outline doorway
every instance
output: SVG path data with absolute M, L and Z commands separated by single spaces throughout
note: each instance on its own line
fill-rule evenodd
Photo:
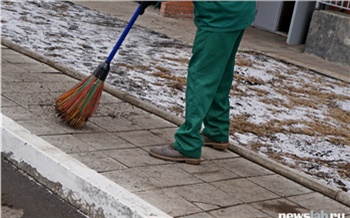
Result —
M 280 18 L 279 24 L 277 30 L 277 31 L 288 34 L 290 27 L 291 22 L 294 10 L 295 5 L 295 1 L 286 1 L 288 2 L 283 2 Z
M 255 26 L 272 32 L 279 33 L 283 33 L 284 35 L 288 34 L 294 10 L 295 1 L 257 1 L 257 11 L 255 20 L 252 26 Z

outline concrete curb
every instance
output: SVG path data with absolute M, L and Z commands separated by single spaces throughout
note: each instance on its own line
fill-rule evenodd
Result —
M 64 199 L 91 217 L 131 217 L 135 218 L 156 217 L 171 217 L 142 199 L 115 183 L 89 168 L 42 139 L 32 134 L 12 120 L 3 115 L 0 119 L 2 119 L 2 125 L 1 129 L 2 137 L 2 152 L 6 159 L 10 161 L 50 189 Z
M 350 194 L 334 188 L 319 182 L 307 175 L 296 171 L 281 164 L 256 153 L 242 146 L 231 143 L 230 151 L 231 150 L 245 158 L 288 178 L 298 183 L 323 194 L 333 199 L 350 207 Z M 181 125 L 183 123 L 184 119 L 175 116 L 160 109 L 133 96 L 132 96 L 125 92 L 117 90 L 107 84 L 105 85 L 105 91 L 121 99 L 147 111 L 156 115 L 177 125 Z M 44 63 L 66 74 L 75 78 L 80 79 L 84 77 L 79 73 L 59 64 L 47 59 L 47 58 L 25 49 L 7 40 L 2 39 L 2 44 L 16 51 L 26 55 Z

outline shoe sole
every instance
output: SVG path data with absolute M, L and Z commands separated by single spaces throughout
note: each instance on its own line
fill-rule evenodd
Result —
M 203 144 L 204 146 L 208 146 L 218 150 L 224 150 L 230 147 L 228 146 L 231 144 L 227 143 L 222 143 L 208 142 L 204 142 Z
M 198 165 L 202 162 L 201 161 L 200 159 L 188 158 L 174 158 L 161 155 L 154 153 L 150 151 L 149 154 L 153 157 L 159 159 L 168 161 L 181 162 L 186 162 L 184 163 L 194 165 Z

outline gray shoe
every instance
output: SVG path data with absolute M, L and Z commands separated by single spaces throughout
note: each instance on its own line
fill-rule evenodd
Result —
M 215 149 L 220 150 L 224 150 L 228 148 L 229 148 L 229 142 L 220 142 L 214 141 L 203 135 L 201 135 L 204 141 L 203 144 L 203 146 L 209 146 L 214 148 Z
M 194 158 L 190 158 L 183 155 L 179 152 L 177 151 L 173 145 L 167 145 L 165 146 L 158 146 L 150 149 L 149 154 L 153 157 L 160 159 L 169 161 L 184 162 L 188 164 L 197 165 L 199 165 L 201 161 L 200 159 Z

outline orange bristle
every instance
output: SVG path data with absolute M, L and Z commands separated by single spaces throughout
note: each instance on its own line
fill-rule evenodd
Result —
M 75 128 L 82 128 L 95 111 L 98 105 L 103 89 L 103 81 L 98 79 L 94 75 L 90 75 L 90 76 L 81 81 L 81 82 L 64 93 L 59 96 L 56 100 L 56 110 L 60 118 L 68 125 Z

